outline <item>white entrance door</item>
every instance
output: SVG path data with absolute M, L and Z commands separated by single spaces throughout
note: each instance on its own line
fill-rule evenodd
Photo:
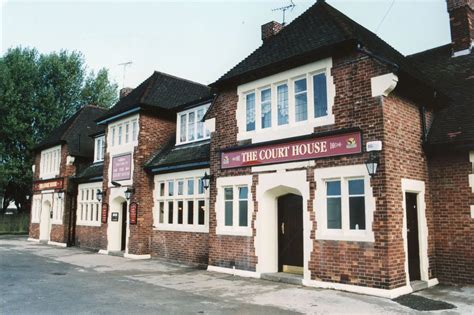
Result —
M 41 209 L 40 224 L 40 240 L 47 241 L 51 240 L 50 239 L 50 220 L 51 204 L 49 201 L 45 201 L 47 202 L 44 202 Z

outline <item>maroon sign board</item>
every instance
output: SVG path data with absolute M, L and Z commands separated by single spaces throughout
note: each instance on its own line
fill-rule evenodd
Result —
M 326 136 L 322 136 L 291 141 L 284 143 L 271 144 L 226 151 L 221 153 L 221 168 L 224 169 L 272 164 L 296 161 L 308 160 L 334 156 L 357 154 L 362 152 L 362 137 L 360 131 L 346 133 Z
M 131 161 L 132 159 L 131 154 L 126 154 L 124 155 L 116 156 L 112 158 L 112 176 L 111 176 L 113 181 L 128 180 L 131 178 Z
M 33 191 L 39 191 L 53 189 L 62 189 L 63 187 L 63 178 L 59 178 L 61 179 L 55 179 L 37 182 L 34 183 L 33 187 Z
M 107 223 L 108 217 L 108 205 L 107 203 L 103 203 L 102 205 L 101 220 L 103 224 Z
M 132 226 L 133 225 L 137 224 L 138 206 L 138 204 L 134 202 L 132 202 L 131 204 L 130 202 L 129 211 L 130 218 L 129 222 Z

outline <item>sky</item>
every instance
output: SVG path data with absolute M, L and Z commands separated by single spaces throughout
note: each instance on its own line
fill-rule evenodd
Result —
M 282 22 L 282 13 L 273 9 L 289 4 L 291 0 L 229 1 L 224 0 L 150 1 L 113 1 L 109 0 L 95 1 L 85 0 L 81 1 L 1 0 L 0 54 L 3 55 L 11 47 L 33 47 L 43 54 L 64 49 L 80 51 L 84 56 L 88 69 L 96 71 L 103 67 L 108 68 L 112 79 L 121 87 L 136 87 L 156 70 L 168 73 L 205 84 L 213 82 L 261 45 L 260 26 L 271 20 Z M 368 29 L 376 33 L 393 47 L 405 55 L 436 47 L 450 42 L 449 21 L 445 0 L 327 0 L 328 3 Z M 287 11 L 286 18 L 289 23 L 316 2 L 293 0 L 296 6 L 292 11 Z M 124 67 L 118 64 L 130 61 L 131 65 L 126 68 L 124 80 Z

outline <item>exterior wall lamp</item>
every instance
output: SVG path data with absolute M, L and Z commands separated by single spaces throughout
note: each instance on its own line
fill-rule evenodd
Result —
M 207 190 L 209 188 L 211 179 L 212 179 L 212 175 L 207 174 L 207 172 L 205 172 L 205 174 L 201 179 L 202 184 L 204 188 L 205 189 Z
M 58 199 L 60 199 L 60 200 L 64 198 L 64 190 L 62 190 L 58 192 Z
M 100 202 L 102 201 L 103 197 L 105 194 L 105 192 L 101 191 L 103 190 L 97 189 L 96 195 L 96 199 Z
M 131 195 L 135 193 L 135 189 L 132 187 L 127 187 L 126 191 L 125 192 L 125 196 L 126 200 L 130 200 L 131 196 Z
M 379 156 L 378 152 L 375 152 L 373 151 L 369 153 L 369 157 L 366 161 L 365 163 L 369 174 L 372 178 L 375 175 L 379 164 Z

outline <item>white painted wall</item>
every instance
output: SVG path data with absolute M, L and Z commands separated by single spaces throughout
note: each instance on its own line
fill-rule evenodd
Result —
M 119 187 L 117 188 L 112 188 L 107 191 L 110 193 L 109 200 L 109 209 L 108 218 L 107 237 L 108 241 L 107 248 L 108 251 L 121 251 L 122 223 L 122 203 L 126 201 L 125 196 L 126 187 Z M 125 252 L 128 253 L 129 223 L 127 219 L 126 232 L 126 248 Z M 119 220 L 115 222 L 111 221 L 112 212 L 119 212 Z M 127 218 L 128 216 L 128 203 L 127 205 Z

